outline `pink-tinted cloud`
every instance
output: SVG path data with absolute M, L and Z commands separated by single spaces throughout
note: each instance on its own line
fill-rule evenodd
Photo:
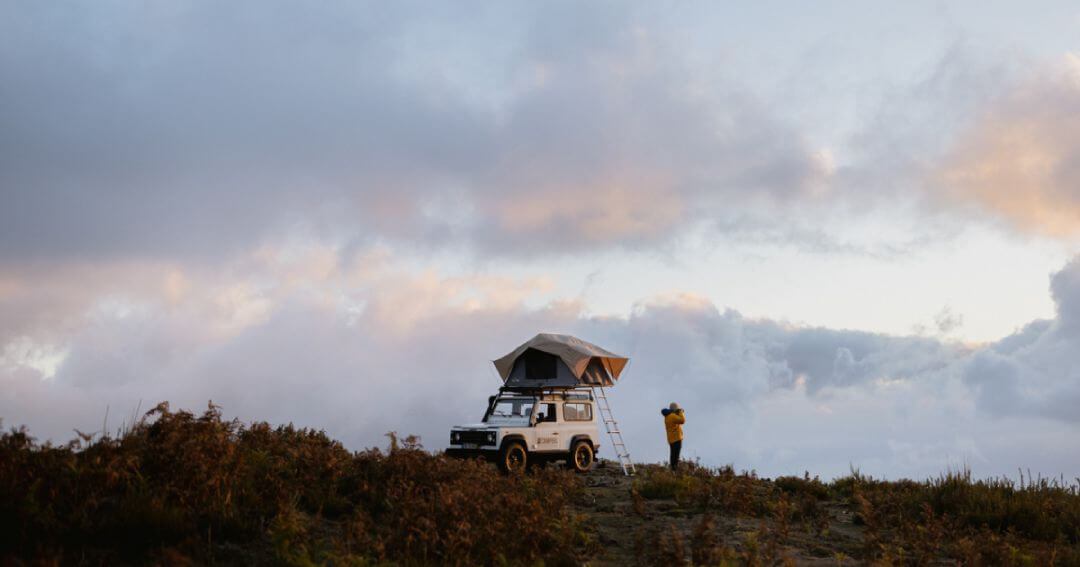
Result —
M 1057 236 L 1074 236 L 1080 233 L 1080 189 L 1076 182 L 1080 171 L 1080 66 L 1074 56 L 1068 56 L 1064 63 L 1015 87 L 985 108 L 967 131 L 960 136 L 938 172 L 937 183 L 945 189 L 942 197 L 960 207 L 974 205 L 997 215 L 1022 230 Z

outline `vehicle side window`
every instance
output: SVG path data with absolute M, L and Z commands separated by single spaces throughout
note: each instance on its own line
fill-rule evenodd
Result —
M 538 411 L 537 423 L 544 422 L 556 422 L 556 404 L 551 403 L 540 404 Z
M 563 408 L 564 421 L 591 421 L 592 419 L 591 405 L 584 403 L 564 403 Z

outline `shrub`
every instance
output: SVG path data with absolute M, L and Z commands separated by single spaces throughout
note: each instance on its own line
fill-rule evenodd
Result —
M 830 496 L 830 491 L 829 486 L 824 483 L 816 476 L 811 479 L 808 471 L 802 478 L 794 476 L 785 476 L 777 477 L 774 482 L 778 488 L 787 493 L 796 496 L 808 495 L 818 500 L 827 500 Z
M 649 499 L 673 499 L 681 506 L 698 510 L 759 517 L 771 514 L 776 490 L 772 483 L 760 480 L 753 472 L 743 472 L 738 474 L 729 466 L 713 469 L 686 462 L 678 473 L 662 467 L 648 466 L 641 468 L 641 478 L 638 489 L 642 497 Z
M 891 482 L 877 481 L 854 472 L 851 476 L 833 482 L 831 488 L 834 493 L 847 495 L 857 519 L 864 527 L 864 546 L 868 557 L 897 562 L 905 557 L 917 564 L 942 555 L 971 564 L 1073 564 L 1080 551 L 1080 498 L 1077 485 L 1067 485 L 1061 480 L 1040 480 L 1019 486 L 1008 479 L 973 480 L 969 471 L 951 472 L 923 482 L 904 480 Z
M 568 471 L 542 470 L 531 476 L 504 476 L 488 463 L 450 459 L 421 451 L 416 438 L 392 439 L 393 450 L 352 453 L 320 431 L 223 420 L 219 408 L 212 405 L 199 417 L 185 411 L 172 412 L 163 402 L 119 438 L 82 436 L 65 446 L 38 445 L 23 428 L 0 434 L 0 563 L 23 561 L 98 564 L 145 562 L 207 562 L 362 565 L 371 563 L 428 564 L 564 564 L 581 562 L 592 550 L 568 504 L 580 491 L 579 479 Z

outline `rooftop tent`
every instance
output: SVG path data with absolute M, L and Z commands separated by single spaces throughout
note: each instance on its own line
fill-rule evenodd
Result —
M 569 388 L 583 386 L 613 386 L 629 359 L 615 354 L 573 336 L 543 333 L 537 335 L 505 356 L 494 361 L 497 370 L 506 387 L 513 388 Z

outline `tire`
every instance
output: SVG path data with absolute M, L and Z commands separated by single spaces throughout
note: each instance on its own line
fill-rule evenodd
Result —
M 568 459 L 568 464 L 575 472 L 582 473 L 588 472 L 593 466 L 595 461 L 595 457 L 593 449 L 590 443 L 584 440 L 579 440 L 574 443 Z
M 505 445 L 501 453 L 500 466 L 505 472 L 524 472 L 528 464 L 528 454 L 525 445 L 519 441 L 513 441 Z

